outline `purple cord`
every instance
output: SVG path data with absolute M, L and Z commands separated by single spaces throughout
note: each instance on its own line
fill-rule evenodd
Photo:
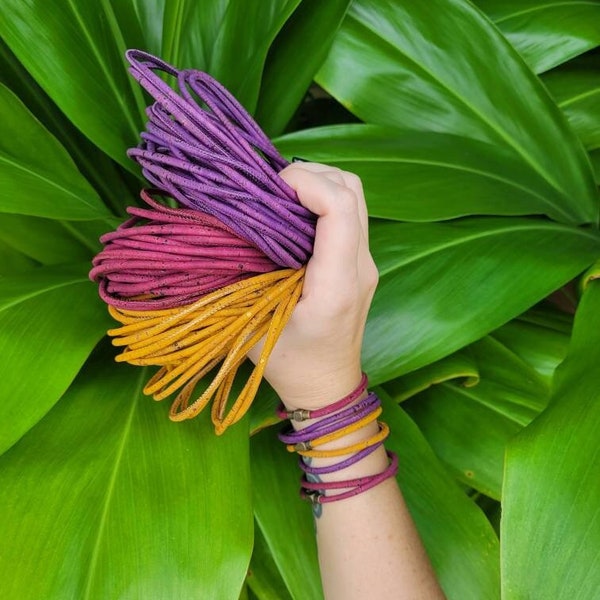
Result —
M 131 65 L 130 73 L 156 101 L 147 110 L 149 121 L 140 146 L 129 150 L 128 155 L 139 163 L 147 180 L 170 194 L 182 205 L 214 216 L 240 236 L 257 247 L 275 263 L 283 267 L 300 268 L 311 257 L 315 232 L 316 217 L 298 202 L 295 192 L 277 173 L 288 164 L 250 116 L 225 88 L 205 73 L 193 70 L 178 70 L 162 60 L 139 50 L 128 50 L 126 56 Z M 155 70 L 165 72 L 177 78 L 179 93 L 173 90 L 156 74 Z

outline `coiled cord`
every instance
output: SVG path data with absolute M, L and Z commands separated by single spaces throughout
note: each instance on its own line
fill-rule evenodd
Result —
M 147 110 L 149 118 L 140 146 L 127 153 L 140 164 L 147 180 L 158 189 L 140 192 L 147 207 L 128 207 L 131 218 L 101 239 L 104 249 L 95 257 L 89 277 L 98 282 L 100 295 L 109 306 L 110 315 L 122 325 L 109 331 L 114 345 L 125 348 L 115 360 L 160 367 L 143 389 L 158 401 L 176 392 L 169 418 L 178 421 L 196 416 L 213 399 L 211 417 L 218 435 L 244 416 L 254 398 L 274 346 L 301 296 L 306 264 L 312 252 L 317 218 L 299 203 L 294 191 L 276 173 L 288 164 L 248 114 L 226 90 L 207 74 L 191 70 L 179 71 L 163 61 L 139 50 L 127 51 L 131 74 L 156 100 Z M 264 342 L 258 362 L 235 401 L 229 399 L 234 379 L 249 350 L 264 337 Z M 192 402 L 191 398 L 198 381 L 215 368 L 216 373 L 206 389 Z M 162 71 L 177 78 L 179 93 L 173 91 L 154 71 Z M 179 205 L 176 209 L 164 205 L 155 196 L 171 196 Z

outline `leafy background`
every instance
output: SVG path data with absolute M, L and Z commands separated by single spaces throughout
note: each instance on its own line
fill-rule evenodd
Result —
M 129 47 L 143 48 L 177 65 L 207 70 L 231 89 L 285 154 L 336 164 L 362 176 L 370 207 L 372 250 L 382 275 L 367 326 L 363 365 L 382 396 L 393 432 L 388 445 L 401 456 L 399 481 L 445 592 L 450 599 L 594 599 L 600 586 L 599 332 L 600 318 L 598 181 L 600 169 L 600 4 L 595 0 L 427 0 L 274 0 L 269 3 L 245 0 L 98 0 L 4 0 L 0 17 L 0 357 L 0 532 L 1 596 L 7 599 L 185 598 L 309 600 L 321 597 L 310 511 L 297 498 L 298 472 L 276 438 L 272 413 L 277 398 L 265 385 L 247 418 L 218 439 L 205 416 L 177 425 L 167 419 L 167 405 L 156 405 L 140 393 L 146 371 L 117 364 L 103 333 L 111 324 L 87 274 L 101 233 L 117 226 L 143 182 L 124 150 L 136 144 L 148 101 L 127 73 L 122 53 Z

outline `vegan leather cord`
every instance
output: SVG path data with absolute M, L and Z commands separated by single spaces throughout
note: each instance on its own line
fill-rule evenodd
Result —
M 156 101 L 147 109 L 148 120 L 139 147 L 130 149 L 127 154 L 141 165 L 144 176 L 157 189 L 141 191 L 144 207 L 129 207 L 130 220 L 100 238 L 105 248 L 95 257 L 89 277 L 98 282 L 100 296 L 108 305 L 110 315 L 122 325 L 109 331 L 114 345 L 125 348 L 115 360 L 137 365 L 154 365 L 160 367 L 143 390 L 158 400 L 176 393 L 169 416 L 176 421 L 194 417 L 213 400 L 211 417 L 218 435 L 244 415 L 254 398 L 270 353 L 301 295 L 306 264 L 312 253 L 317 217 L 300 204 L 293 189 L 277 173 L 288 164 L 250 116 L 225 88 L 205 73 L 193 70 L 178 70 L 158 58 L 136 49 L 125 53 L 133 76 Z M 248 351 L 264 337 L 260 358 L 236 399 L 229 400 L 236 374 Z M 176 78 L 176 92 L 154 72 L 161 71 Z M 192 401 L 201 379 L 214 369 L 216 374 Z M 175 199 L 177 207 L 169 206 L 157 197 Z

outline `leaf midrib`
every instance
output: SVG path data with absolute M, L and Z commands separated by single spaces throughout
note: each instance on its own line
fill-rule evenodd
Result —
M 382 36 L 381 32 L 377 31 L 370 26 L 349 13 L 347 18 L 351 18 L 355 20 L 358 25 L 363 27 L 403 56 L 420 71 L 426 75 L 430 80 L 434 82 L 465 107 L 498 138 L 510 147 L 529 164 L 532 168 L 537 173 L 564 197 L 565 195 L 557 181 L 524 149 L 511 137 L 494 123 L 488 120 L 479 110 L 442 81 L 433 73 L 419 63 L 391 41 Z
M 563 1 L 555 2 L 550 2 L 545 4 L 541 4 L 537 6 L 530 7 L 510 13 L 499 18 L 491 17 L 496 25 L 517 17 L 549 9 L 565 6 L 572 7 L 575 5 L 586 5 L 593 6 L 600 8 L 597 3 L 585 0 L 581 0 L 577 2 L 567 2 Z
M 496 235 L 500 235 L 508 232 L 511 233 L 519 231 L 540 230 L 549 230 L 557 231 L 561 233 L 567 232 L 593 239 L 595 242 L 600 243 L 600 239 L 588 231 L 577 228 L 564 228 L 552 223 L 541 223 L 539 224 L 507 225 L 503 227 L 492 230 L 488 229 L 474 233 L 430 247 L 425 251 L 411 255 L 406 261 L 399 263 L 385 270 L 380 270 L 379 275 L 382 277 L 396 270 L 423 258 L 436 253 L 474 240 Z
M 334 157 L 332 161 L 338 164 L 346 162 L 350 163 L 355 162 L 371 162 L 417 164 L 441 167 L 450 170 L 462 171 L 469 173 L 480 175 L 489 179 L 504 183 L 511 187 L 518 189 L 539 200 L 544 204 L 551 206 L 554 212 L 558 212 L 570 218 L 571 216 L 555 206 L 552 202 L 545 197 L 539 194 L 534 190 L 527 187 L 513 180 L 507 179 L 499 175 L 486 171 L 468 167 L 457 163 L 445 163 L 440 161 L 420 159 L 396 158 L 373 158 L 369 157 L 359 158 L 346 158 L 338 159 Z
M 117 103 L 121 108 L 124 115 L 136 139 L 139 135 L 139 131 L 125 102 L 124 97 L 120 90 L 116 89 L 113 78 L 111 77 L 104 60 L 93 38 L 90 34 L 85 24 L 72 0 L 67 0 L 69 7 L 74 15 L 76 20 L 80 27 L 83 34 L 89 45 L 93 55 L 96 59 L 112 93 Z
M 109 478 L 96 537 L 93 548 L 87 575 L 84 593 L 82 600 L 89 600 L 100 554 L 100 550 L 101 544 L 107 524 L 109 509 L 116 485 L 117 478 L 131 429 L 135 411 L 142 388 L 146 372 L 144 367 L 138 376 L 138 382 L 135 389 L 129 412 L 125 421 L 121 438 L 116 454 L 112 471 Z
M 79 283 L 83 283 L 89 281 L 83 277 L 79 279 L 74 279 L 67 281 L 63 281 L 53 285 L 39 289 L 27 294 L 18 296 L 14 301 L 3 304 L 0 299 L 0 314 L 4 311 L 38 296 L 58 289 Z
M 64 187 L 56 181 L 45 176 L 37 170 L 33 170 L 31 166 L 24 165 L 11 159 L 5 154 L 0 153 L 0 163 L 5 163 L 18 170 L 20 170 L 31 175 L 52 187 L 73 198 L 87 206 L 91 209 L 97 210 L 97 207 L 92 204 L 84 197 L 79 196 L 70 190 Z M 93 218 L 100 218 L 109 216 L 109 213 L 97 213 Z

